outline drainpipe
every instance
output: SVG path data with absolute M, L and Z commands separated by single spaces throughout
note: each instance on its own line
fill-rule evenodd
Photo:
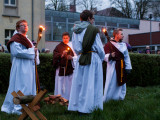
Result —
M 34 0 L 32 0 L 32 41 L 34 41 Z

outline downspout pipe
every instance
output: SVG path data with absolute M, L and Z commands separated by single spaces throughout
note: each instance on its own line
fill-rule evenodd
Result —
M 32 0 L 32 41 L 34 41 L 34 0 Z

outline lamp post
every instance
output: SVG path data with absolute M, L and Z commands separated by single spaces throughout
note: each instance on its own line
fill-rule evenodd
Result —
M 150 47 L 152 44 L 152 31 L 151 33 L 152 29 L 151 22 L 152 17 L 152 13 L 149 14 L 150 24 Z

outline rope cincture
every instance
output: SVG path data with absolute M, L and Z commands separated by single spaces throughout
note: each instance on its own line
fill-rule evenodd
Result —
M 123 67 L 124 67 L 123 63 L 123 59 L 121 59 L 121 81 L 122 83 L 123 73 Z
M 85 53 L 78 53 L 81 54 L 85 54 L 93 52 L 96 52 L 94 51 L 89 51 Z

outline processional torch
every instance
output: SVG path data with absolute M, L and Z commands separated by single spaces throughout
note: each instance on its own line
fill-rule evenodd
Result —
M 110 41 L 110 37 L 109 36 L 106 28 L 102 28 L 102 31 L 105 35 L 106 36 L 108 41 Z
M 37 70 L 36 58 L 35 61 L 35 65 L 36 79 L 36 88 L 38 94 L 40 90 L 40 84 Z M 42 37 L 42 31 L 46 29 L 42 26 L 39 26 L 38 35 L 37 39 L 37 43 L 36 43 L 35 47 L 36 49 Z

